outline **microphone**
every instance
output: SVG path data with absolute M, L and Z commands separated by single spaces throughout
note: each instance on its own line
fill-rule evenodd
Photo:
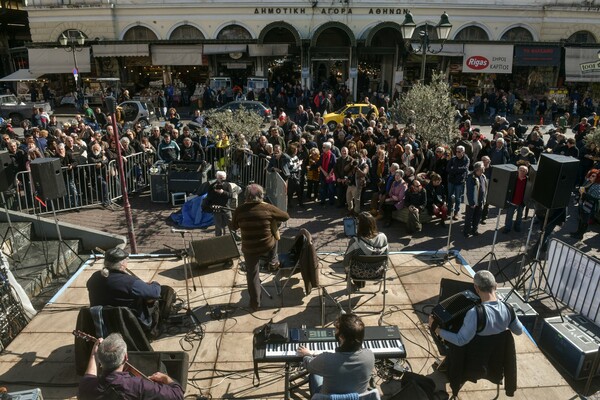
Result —
M 174 233 L 180 233 L 184 234 L 185 233 L 189 233 L 189 231 L 188 230 L 184 230 L 180 229 L 171 228 L 171 232 Z

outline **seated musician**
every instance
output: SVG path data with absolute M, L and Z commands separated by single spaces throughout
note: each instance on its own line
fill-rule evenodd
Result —
M 497 285 L 494 275 L 487 270 L 477 271 L 474 277 L 474 286 L 476 293 L 480 298 L 482 303 L 486 321 L 481 331 L 477 333 L 478 321 L 477 311 L 476 307 L 471 308 L 466 314 L 462 325 L 459 331 L 455 333 L 437 327 L 434 332 L 443 339 L 457 346 L 463 346 L 469 343 L 476 335 L 485 336 L 489 336 L 497 334 L 509 329 L 516 335 L 520 335 L 523 330 L 523 326 L 517 317 L 513 317 L 506 303 L 498 301 L 496 293 Z M 429 321 L 430 328 L 434 322 L 433 318 L 430 314 Z
M 79 385 L 78 398 L 82 400 L 91 400 L 109 398 L 161 399 L 168 400 L 177 400 L 185 398 L 181 385 L 164 373 L 157 372 L 147 378 L 140 376 L 135 376 L 127 371 L 127 346 L 120 333 L 109 334 L 106 339 L 98 339 L 92 350 L 86 371 Z M 102 374 L 98 376 L 98 364 L 102 367 Z
M 332 394 L 362 393 L 369 390 L 369 384 L 374 367 L 375 358 L 373 352 L 367 349 L 362 349 L 365 329 L 363 322 L 356 314 L 342 314 L 335 323 L 335 335 L 339 345 L 334 353 L 322 353 L 316 356 L 312 355 L 309 349 L 300 346 L 297 351 L 298 355 L 303 356 L 305 368 L 310 374 L 309 384 L 311 396 L 316 393 Z
M 156 338 L 160 333 L 160 326 L 168 317 L 172 306 L 175 300 L 175 294 L 172 288 L 168 286 L 162 286 L 156 281 L 147 283 L 129 273 L 127 267 L 128 253 L 119 248 L 113 248 L 106 251 L 102 270 L 94 272 L 87 282 L 90 307 L 99 306 L 129 307 L 137 317 L 143 329 L 150 338 Z

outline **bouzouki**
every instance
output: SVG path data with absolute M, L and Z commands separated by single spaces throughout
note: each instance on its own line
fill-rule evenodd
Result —
M 144 375 L 142 372 L 126 361 L 125 363 L 124 370 L 134 376 L 143 378 L 147 380 L 150 380 L 148 376 Z M 99 339 L 82 331 L 78 330 L 73 330 L 72 333 L 75 337 L 85 340 L 87 342 L 95 342 Z

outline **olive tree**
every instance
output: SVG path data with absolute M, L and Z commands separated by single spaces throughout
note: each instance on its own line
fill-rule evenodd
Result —
M 445 75 L 441 73 L 434 72 L 431 83 L 427 84 L 417 83 L 406 93 L 402 94 L 390 109 L 392 120 L 396 122 L 403 122 L 414 125 L 417 134 L 430 143 L 441 144 L 449 144 L 453 134 L 457 128 L 455 120 L 456 111 L 452 101 L 450 88 Z
M 249 143 L 260 135 L 263 122 L 263 117 L 256 113 L 245 109 L 238 109 L 233 111 L 222 111 L 210 110 L 205 113 L 206 119 L 212 133 L 216 137 L 223 131 L 227 133 L 230 139 L 230 144 L 237 144 L 241 134 Z

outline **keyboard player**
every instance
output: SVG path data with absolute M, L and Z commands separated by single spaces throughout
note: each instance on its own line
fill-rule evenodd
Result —
M 365 331 L 364 322 L 355 314 L 343 314 L 335 321 L 335 336 L 339 345 L 333 353 L 327 352 L 314 356 L 308 348 L 300 346 L 297 351 L 298 355 L 302 356 L 305 367 L 310 374 L 309 384 L 311 396 L 317 393 L 332 394 L 363 393 L 369 389 L 369 384 L 374 367 L 375 359 L 373 352 L 368 349 L 362 349 Z

